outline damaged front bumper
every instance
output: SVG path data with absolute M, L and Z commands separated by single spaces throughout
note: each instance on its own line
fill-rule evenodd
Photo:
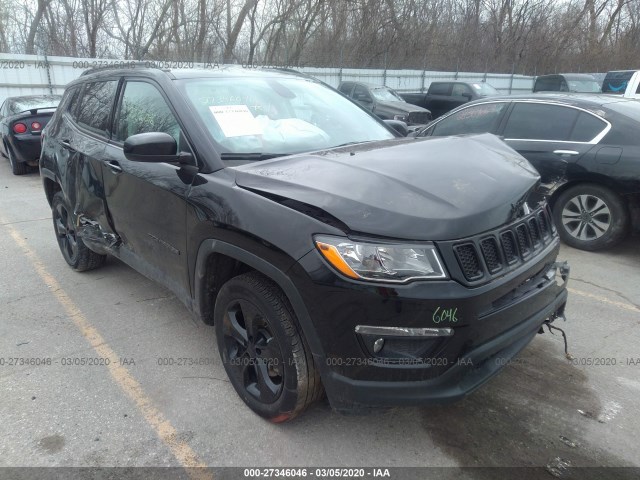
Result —
M 330 282 L 330 274 L 312 253 L 300 261 L 323 284 L 314 283 L 314 297 L 306 299 L 319 339 L 324 343 L 325 356 L 316 356 L 316 363 L 321 370 L 323 382 L 332 407 L 338 411 L 351 412 L 376 407 L 449 403 L 459 400 L 483 384 L 496 374 L 540 332 L 542 326 L 564 317 L 570 267 L 564 262 L 556 262 L 559 245 L 557 238 L 541 252 L 535 261 L 480 286 L 470 288 L 453 281 L 423 282 L 391 287 L 374 287 L 340 281 Z

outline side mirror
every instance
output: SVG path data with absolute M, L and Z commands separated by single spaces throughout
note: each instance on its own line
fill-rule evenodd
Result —
M 149 132 L 130 136 L 124 141 L 123 152 L 126 158 L 131 161 L 159 163 L 168 162 L 175 162 L 191 164 L 193 161 L 191 154 L 181 153 L 177 154 L 177 141 L 170 135 L 163 132 Z
M 359 101 L 367 103 L 372 103 L 372 100 L 368 95 L 364 94 L 359 94 L 357 95 L 356 96 L 356 100 Z
M 470 95 L 472 94 L 467 93 L 463 93 L 460 95 L 468 100 L 466 101 L 470 101 L 472 96 Z
M 386 124 L 399 134 L 404 137 L 406 137 L 409 133 L 409 131 L 406 123 L 402 121 L 398 120 L 383 120 Z

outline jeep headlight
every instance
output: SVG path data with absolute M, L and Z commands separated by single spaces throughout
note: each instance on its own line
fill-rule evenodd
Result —
M 406 123 L 408 120 L 409 115 L 407 114 L 398 114 L 394 115 L 394 120 L 402 121 Z
M 316 246 L 324 258 L 338 271 L 349 278 L 361 280 L 404 283 L 411 280 L 426 279 L 447 279 L 447 274 L 440 259 L 435 246 L 431 243 L 412 244 L 400 243 L 373 243 L 357 241 L 353 241 L 347 238 L 319 235 L 314 237 Z

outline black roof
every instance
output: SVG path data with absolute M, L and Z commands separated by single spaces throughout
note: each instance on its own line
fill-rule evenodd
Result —
M 586 108 L 602 107 L 612 103 L 629 102 L 637 104 L 638 100 L 621 97 L 618 95 L 598 94 L 578 93 L 564 93 L 550 92 L 548 93 L 522 94 L 493 96 L 480 99 L 469 103 L 482 103 L 498 101 L 526 100 L 537 101 L 549 101 L 557 103 L 576 106 L 580 106 Z
M 226 65 L 210 64 L 212 67 L 192 68 L 179 68 L 175 69 L 167 68 L 162 68 L 165 62 L 158 62 L 157 66 L 152 62 L 137 62 L 130 67 L 110 66 L 93 68 L 86 70 L 81 74 L 80 79 L 84 79 L 87 77 L 96 77 L 124 73 L 129 74 L 134 73 L 155 76 L 163 75 L 173 79 L 204 78 L 231 77 L 254 77 L 279 76 L 286 77 L 297 76 L 305 78 L 313 78 L 308 75 L 292 69 L 263 67 L 259 68 L 247 68 L 237 65 Z

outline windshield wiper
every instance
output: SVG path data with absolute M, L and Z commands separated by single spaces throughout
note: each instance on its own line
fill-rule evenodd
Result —
M 288 155 L 284 153 L 270 153 L 248 152 L 224 152 L 220 154 L 221 160 L 245 160 L 254 161 L 265 160 L 281 156 Z

